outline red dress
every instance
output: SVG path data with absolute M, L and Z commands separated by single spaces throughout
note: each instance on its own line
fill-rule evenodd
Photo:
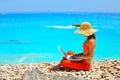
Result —
M 62 59 L 60 63 L 63 67 L 72 69 L 77 70 L 90 70 L 91 64 L 89 64 L 86 60 L 78 61 L 71 61 L 66 59 Z M 83 44 L 84 51 L 85 50 L 89 51 L 87 50 L 89 50 L 89 46 L 88 46 L 85 44 Z M 73 54 L 75 53 L 70 51 L 65 54 L 67 55 L 75 55 Z

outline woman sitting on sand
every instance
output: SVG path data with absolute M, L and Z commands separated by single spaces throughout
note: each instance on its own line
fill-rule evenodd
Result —
M 91 26 L 88 22 L 84 22 L 80 25 L 80 29 L 75 31 L 75 33 L 81 34 L 85 36 L 86 37 L 87 37 L 84 43 L 83 44 L 83 52 L 80 54 L 73 54 L 75 53 L 70 51 L 68 52 L 67 52 L 59 64 L 48 69 L 51 70 L 56 70 L 60 68 L 61 67 L 68 68 L 76 70 L 90 70 L 92 58 L 93 58 L 95 45 L 96 45 L 96 39 L 94 33 L 98 31 L 99 30 L 94 29 L 93 30 Z M 76 59 L 81 59 L 81 61 L 76 61 L 68 60 L 67 58 L 68 54 L 71 58 Z

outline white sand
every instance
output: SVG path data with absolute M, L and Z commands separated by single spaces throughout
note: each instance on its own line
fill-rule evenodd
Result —
M 61 67 L 61 70 L 53 71 L 50 72 L 48 69 L 50 66 L 58 64 L 56 62 L 54 63 L 46 63 L 30 64 L 23 64 L 19 65 L 15 64 L 9 65 L 8 64 L 4 65 L 0 64 L 0 80 L 23 80 L 24 75 L 26 71 L 37 70 L 43 73 L 44 75 L 44 79 L 49 80 L 59 80 L 58 78 L 62 79 L 63 80 L 80 80 L 84 79 L 91 80 L 120 80 L 120 60 L 106 60 L 98 62 L 93 61 L 92 64 L 92 69 L 91 67 L 90 71 L 78 71 L 67 69 L 62 69 Z M 41 79 L 39 80 L 42 80 L 42 76 Z

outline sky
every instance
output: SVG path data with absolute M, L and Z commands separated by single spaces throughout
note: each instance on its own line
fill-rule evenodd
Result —
M 30 13 L 39 12 L 120 12 L 120 0 L 0 0 L 0 13 L 25 13 L 30 12 L 28 13 L 32 12 Z

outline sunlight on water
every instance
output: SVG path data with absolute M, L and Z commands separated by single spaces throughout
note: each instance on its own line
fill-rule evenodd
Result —
M 0 40 L 0 63 L 4 64 L 9 63 L 9 64 L 16 63 L 16 64 L 23 63 L 30 63 L 45 62 L 49 62 L 60 61 L 63 55 L 59 52 L 58 47 L 59 44 L 65 51 L 66 52 L 70 50 L 74 51 L 76 53 L 82 52 L 82 45 L 85 39 L 86 38 L 82 36 L 77 34 L 74 34 L 74 31 L 79 28 L 76 28 L 70 25 L 74 24 L 78 24 L 85 21 L 90 22 L 94 28 L 99 29 L 99 32 L 96 33 L 97 43 L 97 45 L 95 51 L 95 55 L 93 59 L 99 61 L 97 60 L 102 60 L 106 58 L 113 59 L 120 59 L 120 42 L 119 44 L 120 38 L 118 37 L 120 34 L 120 14 L 115 13 L 88 13 L 84 14 L 80 13 L 75 14 L 75 13 L 70 14 L 60 13 L 48 14 L 50 13 L 40 14 L 42 13 L 38 14 L 10 14 L 0 15 L 0 31 L 1 35 Z

